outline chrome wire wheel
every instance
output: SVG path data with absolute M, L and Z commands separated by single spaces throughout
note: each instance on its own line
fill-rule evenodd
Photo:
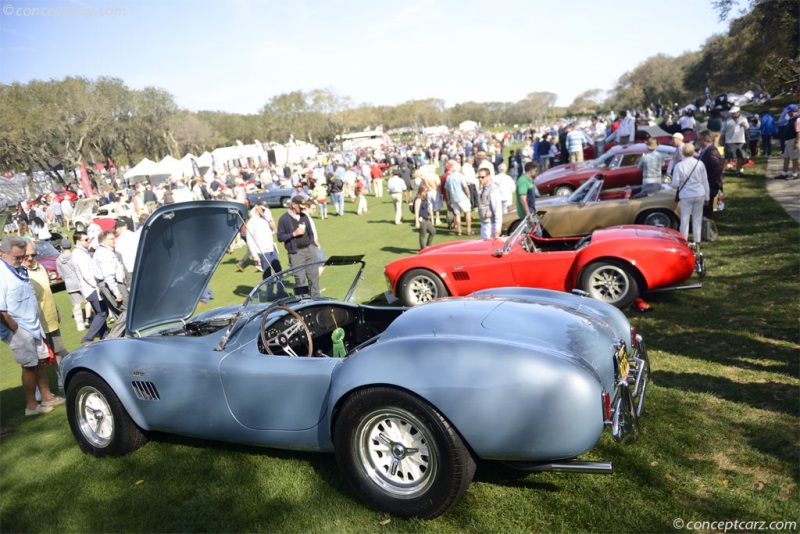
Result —
M 604 264 L 591 271 L 585 289 L 593 298 L 612 304 L 617 304 L 627 296 L 631 291 L 631 281 L 627 272 L 619 266 L 612 264 Z
M 356 430 L 356 454 L 358 463 L 366 476 L 383 491 L 396 498 L 413 498 L 429 489 L 436 479 L 438 467 L 436 450 L 430 438 L 431 432 L 422 422 L 407 411 L 397 408 L 383 408 L 362 419 Z
M 104 395 L 94 387 L 86 386 L 78 392 L 76 400 L 76 410 L 77 420 L 81 434 L 93 446 L 99 448 L 107 447 L 113 439 L 115 427 L 113 414 L 110 406 Z
M 663 212 L 652 212 L 643 217 L 643 224 L 658 227 L 672 228 L 672 221 L 669 215 Z
M 436 286 L 430 278 L 422 276 L 413 279 L 410 283 L 410 287 L 409 289 L 413 297 L 413 300 L 417 303 L 427 302 L 434 299 L 438 296 Z

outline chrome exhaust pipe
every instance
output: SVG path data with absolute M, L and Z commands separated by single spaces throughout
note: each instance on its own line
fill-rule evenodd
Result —
M 596 474 L 613 474 L 613 466 L 611 462 L 592 462 L 564 460 L 564 461 L 544 463 L 532 462 L 509 462 L 506 464 L 515 469 L 527 472 L 566 472 Z

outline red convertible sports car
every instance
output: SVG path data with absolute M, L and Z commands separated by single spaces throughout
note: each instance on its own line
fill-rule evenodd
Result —
M 595 231 L 586 237 L 544 238 L 535 236 L 539 222 L 531 215 L 508 237 L 482 240 L 456 241 L 425 248 L 416 255 L 393 261 L 385 267 L 385 274 L 392 293 L 405 305 L 412 306 L 443 296 L 464 296 L 482 289 L 511 286 L 538 288 L 566 291 L 582 290 L 590 296 L 621 308 L 627 307 L 643 292 L 656 290 L 697 288 L 701 285 L 680 286 L 696 271 L 701 278 L 704 274 L 703 255 L 677 231 L 666 228 L 638 225 L 619 226 Z
M 569 195 L 591 177 L 599 173 L 603 174 L 605 178 L 604 189 L 614 189 L 642 184 L 642 174 L 637 167 L 639 160 L 647 151 L 645 144 L 634 144 L 614 147 L 600 157 L 594 160 L 556 166 L 536 177 L 535 183 L 541 195 Z M 666 170 L 675 150 L 674 146 L 659 145 L 658 152 L 662 155 L 663 163 L 662 171 Z

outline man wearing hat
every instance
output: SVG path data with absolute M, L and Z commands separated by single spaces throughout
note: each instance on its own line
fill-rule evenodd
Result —
M 641 157 L 637 166 L 643 175 L 642 182 L 643 185 L 641 190 L 634 198 L 643 197 L 662 188 L 662 169 L 663 163 L 661 154 L 657 151 L 658 145 L 658 141 L 654 138 L 649 138 L 646 143 L 648 152 Z
M 305 200 L 299 195 L 292 197 L 290 207 L 279 219 L 277 227 L 277 239 L 285 245 L 288 255 L 290 267 L 294 267 L 316 261 L 316 254 L 315 237 L 312 225 L 307 215 L 303 211 Z M 314 267 L 309 269 L 301 269 L 296 272 L 296 292 L 301 292 L 299 288 L 303 287 L 313 296 L 320 296 L 319 277 L 319 270 Z
M 725 141 L 725 156 L 728 161 L 736 160 L 736 175 L 741 177 L 741 170 L 747 159 L 744 149 L 746 138 L 746 134 L 749 124 L 745 117 L 741 116 L 739 107 L 733 106 L 729 111 L 730 115 L 723 125 L 722 132 L 722 136 Z
M 678 132 L 674 134 L 673 133 L 672 137 L 675 147 L 675 151 L 667 169 L 666 174 L 672 176 L 674 167 L 684 159 L 684 157 L 682 154 L 682 148 L 684 144 L 684 137 L 682 133 Z
M 788 121 L 783 131 L 782 139 L 785 145 L 783 155 L 783 172 L 775 178 L 778 179 L 790 179 L 794 180 L 798 178 L 798 171 L 800 160 L 800 145 L 797 144 L 800 140 L 800 120 L 798 120 L 798 105 L 792 104 L 787 107 L 788 111 Z M 788 174 L 790 159 L 792 164 L 792 176 Z
M 62 239 L 60 243 L 62 252 L 56 260 L 56 269 L 64 284 L 72 305 L 72 309 L 77 331 L 84 331 L 85 327 L 83 313 L 83 305 L 84 301 L 80 291 L 80 283 L 78 275 L 72 262 L 72 243 L 67 239 Z

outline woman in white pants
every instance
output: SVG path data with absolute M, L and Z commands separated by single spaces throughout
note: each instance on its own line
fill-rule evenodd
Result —
M 698 159 L 694 158 L 695 148 L 692 143 L 686 143 L 681 148 L 684 159 L 677 164 L 673 170 L 672 185 L 678 192 L 681 213 L 680 228 L 681 232 L 688 241 L 690 217 L 692 224 L 692 230 L 693 242 L 701 243 L 703 207 L 709 200 L 709 187 L 707 173 L 704 163 Z

